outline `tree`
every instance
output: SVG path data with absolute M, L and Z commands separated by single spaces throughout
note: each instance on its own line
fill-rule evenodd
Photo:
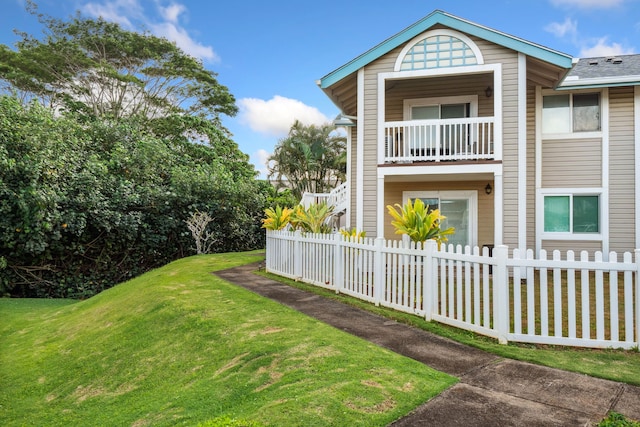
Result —
M 222 129 L 220 114 L 235 115 L 237 111 L 235 100 L 226 87 L 217 82 L 215 73 L 204 68 L 201 62 L 185 53 L 169 40 L 144 33 L 126 31 L 116 23 L 84 18 L 78 14 L 68 22 L 37 13 L 35 4 L 28 1 L 28 8 L 46 28 L 46 36 L 41 40 L 22 32 L 15 51 L 5 45 L 0 45 L 0 79 L 4 82 L 5 90 L 21 94 L 23 100 L 37 98 L 46 105 L 78 111 L 96 117 L 118 118 L 136 116 L 150 118 L 186 116 L 204 118 Z
M 319 126 L 311 125 L 307 126 L 296 120 L 289 132 L 288 136 L 279 141 L 273 154 L 269 158 L 270 164 L 268 177 L 275 179 L 279 186 L 290 188 L 294 196 L 300 200 L 304 192 L 320 193 L 329 191 L 344 181 L 346 177 L 346 138 L 338 134 L 334 126 L 329 124 Z

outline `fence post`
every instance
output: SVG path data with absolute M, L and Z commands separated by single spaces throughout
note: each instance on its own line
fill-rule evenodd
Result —
M 382 237 L 376 237 L 374 245 L 374 303 L 378 307 L 382 298 L 385 281 L 385 268 L 383 260 L 383 250 L 385 239 Z
M 296 230 L 294 234 L 294 251 L 293 255 L 294 261 L 294 276 L 296 280 L 300 280 L 302 277 L 302 261 L 303 257 L 301 247 L 301 241 L 302 235 L 300 230 Z
M 423 290 L 422 294 L 425 313 L 425 320 L 431 322 L 434 303 L 434 286 L 437 286 L 437 281 L 434 280 L 435 264 L 433 255 L 436 249 L 437 244 L 435 240 L 430 239 L 425 242 L 425 260 L 423 268 Z
M 509 301 L 508 272 L 506 263 L 508 256 L 508 246 L 502 245 L 497 245 L 493 252 L 493 257 L 496 264 L 493 271 L 494 315 L 494 327 L 498 333 L 498 340 L 500 344 L 508 344 L 507 335 L 509 331 Z
M 271 240 L 271 235 L 273 231 L 274 230 L 268 230 L 267 228 L 266 232 L 265 247 L 265 272 L 270 272 L 271 260 L 272 258 L 271 251 L 273 251 L 273 244 L 270 244 Z
M 635 279 L 635 317 L 636 323 L 635 327 L 636 333 L 636 344 L 640 349 L 640 249 L 635 249 L 635 260 L 636 264 Z
M 334 260 L 334 284 L 336 293 L 340 293 L 344 285 L 344 269 L 343 265 L 344 259 L 342 256 L 341 243 L 343 236 L 339 233 L 334 234 L 334 252 L 333 256 Z

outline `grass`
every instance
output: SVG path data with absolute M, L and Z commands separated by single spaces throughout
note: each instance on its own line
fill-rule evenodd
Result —
M 135 427 L 177 425 L 225 425 L 211 420 L 238 419 L 265 426 L 311 426 L 318 425 L 383 426 L 402 416 L 456 382 L 456 379 L 343 332 L 219 279 L 210 272 L 256 261 L 256 253 L 198 256 L 180 260 L 119 285 L 85 301 L 0 299 L 0 426 L 130 425 Z
M 507 345 L 499 345 L 496 340 L 435 322 L 426 322 L 423 318 L 413 315 L 378 306 L 344 295 L 337 294 L 332 291 L 288 279 L 272 274 L 261 272 L 260 274 L 270 278 L 308 291 L 344 302 L 385 317 L 417 327 L 422 329 L 489 352 L 504 357 L 585 374 L 596 377 L 618 381 L 640 386 L 640 352 L 632 350 L 609 350 L 585 349 L 561 346 L 535 345 L 511 343 Z

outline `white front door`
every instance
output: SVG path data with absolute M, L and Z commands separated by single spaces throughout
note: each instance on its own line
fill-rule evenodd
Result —
M 469 245 L 473 247 L 477 245 L 477 191 L 413 191 L 411 192 L 403 192 L 403 203 L 406 204 L 409 199 L 414 200 L 418 198 L 422 200 L 431 210 L 438 209 L 446 218 L 441 225 L 442 230 L 453 226 L 455 229 L 455 233 L 448 237 L 448 243 L 461 246 Z

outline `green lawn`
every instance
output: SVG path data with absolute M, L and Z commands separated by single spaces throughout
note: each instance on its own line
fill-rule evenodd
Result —
M 500 345 L 496 340 L 435 322 L 426 322 L 423 318 L 413 315 L 374 305 L 348 296 L 336 294 L 331 291 L 307 284 L 291 280 L 272 274 L 261 272 L 260 274 L 278 281 L 353 305 L 388 318 L 414 326 L 457 341 L 504 357 L 561 369 L 640 386 L 640 353 L 635 350 L 608 350 L 586 349 L 559 346 L 518 344 Z
M 51 300 L 0 300 L 0 426 L 106 425 L 133 426 L 194 425 L 223 416 L 236 417 L 270 426 L 385 426 L 456 382 L 453 378 L 357 338 L 219 279 L 209 272 L 258 260 L 255 253 L 198 256 L 180 260 L 113 288 L 83 302 Z

